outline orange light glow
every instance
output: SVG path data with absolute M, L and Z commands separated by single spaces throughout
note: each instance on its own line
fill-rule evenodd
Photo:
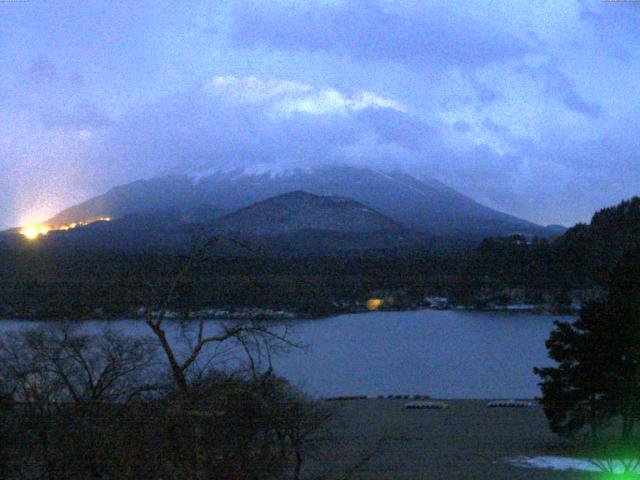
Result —
M 52 226 L 48 225 L 28 225 L 21 228 L 20 233 L 29 240 L 35 240 L 41 236 L 45 235 L 52 231 L 67 231 L 79 227 L 88 225 L 92 223 L 99 222 L 111 221 L 111 217 L 98 217 L 92 220 L 75 222 L 67 225 Z
M 368 310 L 372 311 L 376 310 L 383 304 L 383 300 L 378 298 L 371 298 L 366 302 L 366 306 Z
M 20 233 L 28 239 L 33 240 L 37 238 L 41 235 L 45 235 L 50 231 L 49 227 L 42 225 L 32 225 L 21 228 Z

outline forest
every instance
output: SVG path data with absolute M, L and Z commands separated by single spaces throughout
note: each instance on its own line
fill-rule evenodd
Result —
M 171 308 L 183 316 L 205 308 L 235 309 L 253 307 L 288 310 L 298 317 L 313 317 L 363 310 L 368 299 L 374 297 L 394 297 L 386 308 L 413 309 L 422 307 L 425 296 L 440 295 L 449 298 L 450 303 L 475 308 L 487 308 L 491 304 L 515 302 L 513 290 L 518 290 L 522 302 L 549 305 L 550 311 L 567 311 L 576 292 L 586 292 L 587 299 L 595 299 L 605 293 L 610 274 L 619 258 L 640 240 L 640 198 L 634 198 L 595 213 L 590 224 L 577 224 L 559 237 L 548 239 L 518 235 L 485 239 L 476 248 L 439 254 L 429 250 L 340 252 L 316 254 L 263 254 L 250 249 L 241 255 L 220 255 L 213 241 L 181 284 Z M 0 250 L 0 316 L 5 318 L 46 319 L 120 318 L 132 315 L 154 299 L 189 258 L 189 254 L 148 251 L 135 253 L 119 251 L 45 248 L 35 244 L 24 244 L 20 248 L 5 245 Z

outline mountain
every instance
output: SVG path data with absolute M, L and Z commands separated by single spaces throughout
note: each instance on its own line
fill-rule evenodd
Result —
M 192 180 L 185 176 L 169 176 L 147 180 L 140 180 L 113 188 L 106 193 L 63 211 L 45 222 L 49 225 L 56 226 L 65 225 L 102 217 L 117 219 L 132 214 L 163 213 L 167 212 L 188 214 L 192 214 L 199 209 L 214 210 L 215 206 L 208 205 L 201 200 Z
M 66 230 L 52 230 L 32 244 L 26 243 L 18 228 L 0 233 L 0 248 L 21 248 L 28 245 L 38 249 L 59 251 L 70 250 L 114 251 L 139 252 L 143 251 L 166 252 L 189 251 L 197 234 L 194 224 L 186 223 L 181 215 L 169 212 L 161 213 L 142 213 L 130 214 L 108 221 L 98 221 Z
M 351 199 L 316 195 L 301 191 L 295 191 L 261 201 L 218 219 L 213 222 L 215 231 L 228 236 L 245 237 L 272 236 L 286 234 L 302 230 L 317 230 L 368 233 L 379 231 L 400 232 L 404 230 L 402 226 L 368 207 Z
M 218 219 L 202 228 L 210 233 L 226 237 L 247 240 L 253 245 L 272 252 L 309 252 L 385 250 L 425 246 L 427 242 L 427 235 L 409 231 L 396 222 L 360 203 L 350 199 L 339 197 L 320 196 L 301 191 L 294 191 L 261 201 Z
M 260 248 L 264 252 L 301 252 L 314 253 L 334 251 L 388 250 L 426 246 L 427 235 L 409 231 L 396 222 L 362 204 L 347 198 L 320 196 L 300 191 L 295 191 L 261 201 L 222 217 L 216 214 L 217 210 L 201 206 L 186 212 L 135 213 L 107 221 L 99 221 L 66 230 L 52 230 L 38 241 L 42 248 L 136 251 L 189 251 L 197 240 L 204 235 L 244 241 L 250 247 Z M 230 240 L 217 246 L 219 253 L 236 254 L 250 253 Z M 13 230 L 8 237 L 20 243 L 23 237 Z
M 133 213 L 174 212 L 192 212 L 196 208 L 204 206 L 228 214 L 257 202 L 293 191 L 305 191 L 316 195 L 350 198 L 388 217 L 406 228 L 437 236 L 461 237 L 478 239 L 486 236 L 519 233 L 546 236 L 554 235 L 555 231 L 489 208 L 432 179 L 419 179 L 404 173 L 346 166 L 326 166 L 310 169 L 274 170 L 220 170 L 194 176 L 171 176 L 139 181 L 114 188 L 106 193 L 63 211 L 48 221 L 52 225 L 60 225 L 105 216 L 117 218 Z

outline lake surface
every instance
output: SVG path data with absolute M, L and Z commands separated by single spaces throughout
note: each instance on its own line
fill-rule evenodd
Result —
M 298 327 L 296 336 L 311 347 L 307 353 L 295 352 L 274 362 L 276 370 L 303 386 L 310 393 L 320 395 L 339 395 L 362 394 L 372 396 L 382 394 L 425 394 L 442 398 L 530 398 L 539 394 L 538 379 L 532 372 L 533 367 L 551 364 L 544 343 L 553 327 L 553 320 L 559 318 L 566 320 L 571 318 L 512 313 L 422 310 L 415 312 L 382 312 L 341 316 L 323 320 L 306 322 Z
M 519 313 L 422 310 L 410 312 L 380 312 L 339 316 L 325 319 L 292 322 L 292 339 L 308 346 L 305 350 L 295 350 L 275 358 L 273 362 L 275 372 L 285 377 L 315 396 L 354 395 L 423 394 L 441 398 L 530 398 L 539 395 L 538 378 L 532 371 L 533 367 L 550 365 L 544 343 L 556 319 L 568 320 L 572 317 L 549 316 Z M 136 335 L 147 335 L 146 327 L 141 321 L 121 320 L 108 323 L 114 328 Z M 33 326 L 33 322 L 0 321 L 0 332 Z M 83 328 L 98 329 L 109 322 L 85 322 Z

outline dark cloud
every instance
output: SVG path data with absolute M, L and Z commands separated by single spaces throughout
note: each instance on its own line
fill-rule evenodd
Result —
M 27 77 L 30 82 L 37 84 L 44 84 L 55 81 L 57 77 L 57 69 L 55 65 L 50 59 L 40 58 L 31 63 L 26 72 Z
M 30 64 L 26 72 L 28 80 L 34 83 L 39 84 L 51 82 L 55 80 L 57 76 L 57 68 L 51 60 L 44 58 L 39 58 Z
M 501 94 L 493 88 L 490 87 L 484 83 L 475 78 L 474 74 L 468 74 L 467 77 L 468 80 L 475 93 L 479 107 L 482 108 L 490 105 L 502 98 Z
M 60 109 L 51 107 L 43 108 L 40 112 L 40 118 L 44 127 L 48 129 L 60 129 L 89 130 L 102 129 L 110 126 L 114 123 L 107 115 L 99 111 L 95 106 L 86 103 L 74 106 L 76 107 Z
M 336 91 L 327 92 L 313 88 L 307 89 L 289 82 L 265 82 L 254 78 L 249 80 L 225 79 L 232 89 L 214 92 L 206 88 L 198 88 L 179 95 L 174 95 L 140 111 L 111 128 L 92 156 L 100 159 L 103 176 L 117 182 L 140 176 L 140 172 L 152 175 L 167 173 L 189 173 L 220 168 L 261 166 L 310 166 L 335 163 L 364 164 L 379 167 L 397 167 L 414 174 L 432 176 L 490 206 L 543 223 L 550 208 L 558 208 L 570 198 L 580 198 L 586 212 L 593 208 L 594 202 L 587 194 L 575 194 L 588 186 L 601 188 L 605 185 L 595 169 L 585 167 L 576 155 L 599 160 L 589 155 L 601 155 L 604 144 L 596 146 L 577 143 L 560 152 L 560 160 L 550 154 L 557 139 L 549 138 L 549 146 L 515 136 L 507 127 L 487 118 L 481 124 L 485 130 L 494 134 L 508 146 L 508 151 L 500 151 L 486 143 L 469 141 L 463 135 L 457 142 L 447 137 L 452 128 L 435 120 L 417 116 L 402 109 L 385 106 L 390 100 L 382 98 L 365 107 L 361 102 L 362 95 L 348 96 Z M 472 125 L 464 120 L 453 124 L 453 131 L 465 133 L 472 131 Z M 571 223 L 569 217 L 557 216 L 553 221 Z
M 499 124 L 495 122 L 489 118 L 485 118 L 482 123 L 482 126 L 487 130 L 499 136 L 503 140 L 512 138 L 512 134 L 509 128 L 503 125 Z
M 532 46 L 500 29 L 494 29 L 474 18 L 464 18 L 461 9 L 415 7 L 404 10 L 394 9 L 375 0 L 355 0 L 330 4 L 319 2 L 290 3 L 282 2 L 240 2 L 235 5 L 231 26 L 231 37 L 236 45 L 251 47 L 262 46 L 283 50 L 292 49 L 312 51 L 322 51 L 357 60 L 377 60 L 399 62 L 406 64 L 458 66 L 472 68 L 523 56 L 532 50 Z
M 365 126 L 376 134 L 377 138 L 381 143 L 398 145 L 398 147 L 412 151 L 416 151 L 424 148 L 440 135 L 437 127 L 432 124 L 407 113 L 391 109 L 367 109 L 357 114 L 357 119 Z
M 455 131 L 462 133 L 466 133 L 470 131 L 471 129 L 471 125 L 467 122 L 459 120 L 454 123 L 453 127 Z
M 536 80 L 541 82 L 544 86 L 548 97 L 553 98 L 565 105 L 571 111 L 589 116 L 595 119 L 600 118 L 603 114 L 601 106 L 596 102 L 587 101 L 578 91 L 572 80 L 560 70 L 557 64 L 553 61 L 549 61 L 537 67 L 522 66 L 521 70 L 529 74 Z
M 222 168 L 232 164 L 242 168 L 256 163 L 271 164 L 310 165 L 325 162 L 336 162 L 347 158 L 349 148 L 358 151 L 359 144 L 392 141 L 376 130 L 379 124 L 390 130 L 395 123 L 392 109 L 377 108 L 387 120 L 369 115 L 371 109 L 349 104 L 350 99 L 334 92 L 326 98 L 321 91 L 271 95 L 281 84 L 251 83 L 253 90 L 247 92 L 247 84 L 233 85 L 234 91 L 212 92 L 205 88 L 192 89 L 187 93 L 166 98 L 117 124 L 106 136 L 96 156 L 109 158 L 110 177 L 127 178 L 141 171 L 154 174 L 170 171 L 187 171 L 196 164 Z M 407 139 L 410 132 L 400 131 Z
M 604 26 L 615 28 L 626 29 L 632 32 L 640 35 L 640 11 L 634 1 L 616 1 L 610 0 L 596 3 L 580 0 L 580 15 L 583 20 Z
M 640 37 L 640 10 L 636 1 L 602 1 L 597 3 L 580 0 L 580 18 L 595 31 L 602 46 L 601 48 L 605 48 L 611 53 L 622 59 L 628 60 L 637 49 L 636 45 Z

